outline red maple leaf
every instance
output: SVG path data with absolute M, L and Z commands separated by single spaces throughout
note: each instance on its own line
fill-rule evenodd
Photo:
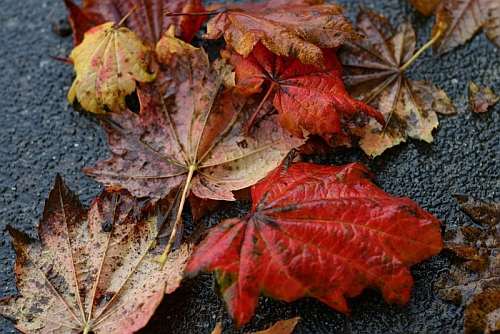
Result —
M 64 0 L 67 7 L 70 12 L 69 17 L 73 30 L 75 45 L 80 44 L 86 31 L 92 27 L 109 21 L 118 22 L 129 13 L 133 11 L 125 22 L 123 26 L 135 31 L 138 37 L 146 44 L 156 43 L 173 23 L 176 27 L 175 36 L 187 42 L 191 40 L 206 20 L 206 16 L 182 16 L 174 17 L 165 15 L 165 11 L 173 12 L 194 13 L 201 13 L 206 11 L 199 0 L 180 0 L 176 1 L 158 0 L 144 0 L 134 11 L 134 7 L 138 4 L 134 1 L 118 0 L 109 0 L 105 1 L 93 0 L 82 0 L 83 7 L 79 7 L 71 0 Z
M 340 132 L 343 120 L 360 111 L 371 117 L 375 117 L 380 123 L 384 124 L 383 116 L 375 109 L 350 97 L 345 88 L 342 78 L 342 68 L 336 56 L 336 49 L 323 49 L 324 68 L 302 63 L 299 59 L 293 57 L 279 56 L 273 53 L 260 42 L 246 58 L 233 51 L 224 51 L 223 56 L 228 59 L 230 64 L 235 66 L 236 91 L 245 96 L 249 96 L 260 91 L 267 82 L 271 83 L 262 104 L 274 93 L 273 104 L 279 112 L 281 124 L 297 137 L 303 138 L 303 130 L 323 137 L 328 142 L 331 138 L 332 134 Z
M 186 276 L 193 276 L 201 272 L 215 271 L 217 282 L 223 297 L 238 326 L 245 324 L 253 316 L 260 294 L 290 302 L 305 296 L 314 297 L 341 312 L 348 313 L 349 309 L 345 299 L 359 295 L 365 288 L 378 287 L 386 301 L 403 305 L 409 300 L 411 287 L 413 283 L 409 267 L 438 253 L 442 247 L 440 222 L 408 198 L 395 198 L 375 186 L 366 167 L 356 163 L 338 167 L 323 166 L 305 163 L 295 163 L 288 167 L 285 162 L 252 189 L 253 206 L 250 214 L 246 217 L 226 220 L 211 230 L 206 238 L 195 251 L 186 268 Z

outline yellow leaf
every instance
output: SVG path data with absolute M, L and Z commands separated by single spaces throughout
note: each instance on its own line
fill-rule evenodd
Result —
M 74 67 L 76 74 L 76 78 L 68 94 L 68 98 L 71 104 L 77 98 L 83 108 L 94 113 L 101 114 L 107 111 L 120 112 L 126 108 L 125 96 L 135 91 L 136 81 L 143 82 L 149 82 L 155 79 L 156 73 L 149 73 L 146 58 L 149 48 L 143 44 L 134 32 L 124 27 L 116 28 L 113 22 L 108 22 L 93 28 L 86 32 L 83 42 L 71 52 L 70 57 L 74 62 Z

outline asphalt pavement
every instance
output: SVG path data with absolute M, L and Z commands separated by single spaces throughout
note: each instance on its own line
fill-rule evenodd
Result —
M 61 37 L 52 32 L 52 23 L 67 16 L 63 1 L 3 0 L 0 18 L 0 299 L 16 293 L 13 268 L 15 257 L 6 225 L 10 224 L 34 237 L 46 198 L 58 172 L 87 207 L 103 188 L 79 170 L 109 157 L 106 135 L 95 116 L 73 110 L 65 97 L 74 77 L 72 66 L 52 60 L 49 56 L 66 57 L 72 49 L 72 37 Z M 500 201 L 500 103 L 484 115 L 473 114 L 467 99 L 467 80 L 471 79 L 500 93 L 500 51 L 480 32 L 469 43 L 440 58 L 434 59 L 430 50 L 426 51 L 406 73 L 410 79 L 431 81 L 449 95 L 458 111 L 455 116 L 439 116 L 440 126 L 434 133 L 436 142 L 429 144 L 412 140 L 387 151 L 377 159 L 370 159 L 359 150 L 350 150 L 341 154 L 313 157 L 312 162 L 336 165 L 357 161 L 366 164 L 379 180 L 381 188 L 395 196 L 407 196 L 449 226 L 472 224 L 461 212 L 450 194 L 466 194 L 494 202 Z M 449 264 L 446 257 L 439 255 L 412 268 L 415 284 L 410 302 L 402 308 L 387 305 L 376 291 L 368 291 L 351 301 L 352 315 L 347 317 L 312 299 L 303 299 L 291 304 L 262 298 L 256 317 L 242 330 L 251 331 L 265 329 L 277 320 L 298 316 L 302 317 L 295 333 L 460 333 L 463 321 L 463 309 L 438 299 L 431 290 L 432 283 Z M 206 275 L 184 283 L 184 287 L 165 299 L 150 323 L 141 333 L 209 333 L 220 320 L 229 334 L 243 332 L 234 329 L 223 304 L 211 289 L 211 275 Z M 349 1 L 343 0 L 338 3 L 349 7 L 347 17 L 354 19 L 359 4 L 363 3 L 387 16 L 393 23 L 399 23 L 405 15 L 416 27 L 419 46 L 425 44 L 434 19 L 422 17 L 404 0 L 373 1 L 363 0 Z M 246 214 L 250 204 L 241 202 L 235 205 L 224 205 L 203 220 L 210 227 L 223 218 Z M 0 317 L 0 333 L 16 333 L 13 324 Z M 214 53 L 213 44 L 201 42 L 210 50 Z

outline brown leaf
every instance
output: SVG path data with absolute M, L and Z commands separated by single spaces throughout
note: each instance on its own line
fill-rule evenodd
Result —
M 481 87 L 475 84 L 473 81 L 469 80 L 469 91 L 468 96 L 470 104 L 473 106 L 473 111 L 478 113 L 482 113 L 487 112 L 489 107 L 497 103 L 500 99 L 500 95 L 497 95 L 487 87 Z
M 452 1 L 434 0 L 409 0 L 409 2 L 425 15 L 430 15 L 434 10 L 436 13 L 436 23 L 430 36 L 434 37 L 440 29 L 439 25 L 443 24 L 447 26 L 446 30 L 438 39 L 434 45 L 434 53 L 436 57 L 441 55 L 465 43 L 477 32 L 482 28 L 489 39 L 500 48 L 500 2 L 497 0 L 456 0 Z
M 427 16 L 431 15 L 434 11 L 437 5 L 443 1 L 441 0 L 408 0 L 414 7 L 424 15 Z
M 291 334 L 300 319 L 299 317 L 289 319 L 285 320 L 281 320 L 277 322 L 272 326 L 266 330 L 255 332 L 249 333 L 251 332 L 245 332 L 245 334 Z M 222 324 L 223 323 L 219 322 L 214 329 L 211 334 L 222 334 Z
M 357 19 L 357 26 L 361 33 L 366 36 L 367 40 L 357 41 L 353 44 L 347 45 L 342 48 L 339 58 L 344 68 L 344 80 L 351 96 L 366 103 L 379 110 L 384 116 L 387 125 L 382 126 L 373 119 L 366 128 L 365 135 L 360 144 L 361 148 L 368 154 L 372 156 L 380 155 L 386 149 L 406 141 L 408 137 L 433 142 L 432 132 L 439 124 L 436 113 L 449 114 L 457 112 L 443 90 L 438 89 L 431 82 L 412 82 L 405 77 L 404 71 L 414 59 L 415 35 L 412 25 L 405 19 L 395 30 L 386 18 L 362 6 Z
M 494 206 L 469 196 L 453 196 L 460 202 L 460 209 L 466 213 L 475 223 L 489 227 L 484 229 L 473 226 L 461 226 L 457 229 L 448 230 L 445 236 L 445 249 L 453 253 L 455 258 L 449 271 L 441 275 L 434 287 L 435 292 L 440 298 L 451 301 L 457 304 L 462 304 L 465 308 L 465 316 L 464 329 L 465 333 L 479 332 L 492 333 L 500 330 L 500 227 L 498 223 L 500 214 L 499 205 Z
M 126 108 L 125 96 L 135 91 L 136 81 L 143 82 L 152 81 L 156 75 L 148 72 L 148 66 L 146 59 L 149 50 L 137 37 L 133 31 L 123 27 L 116 28 L 113 22 L 109 22 L 88 30 L 83 42 L 72 51 L 69 57 L 74 63 L 76 77 L 68 94 L 69 103 L 74 103 L 75 97 L 79 101 L 82 107 L 94 113 L 101 114 L 107 111 L 120 112 Z
M 165 11 L 172 12 L 199 13 L 205 11 L 199 0 L 178 0 L 174 1 L 162 0 L 144 0 L 140 1 L 118 0 L 82 0 L 82 7 L 79 7 L 70 0 L 63 0 L 70 12 L 69 16 L 73 29 L 75 45 L 79 45 L 83 39 L 84 33 L 91 27 L 111 21 L 117 23 L 121 21 L 127 14 L 132 13 L 124 23 L 125 27 L 135 31 L 138 37 L 147 45 L 155 44 L 169 28 L 173 25 L 175 26 L 175 36 L 189 43 L 206 19 L 204 16 L 180 16 L 174 17 L 165 15 Z M 139 5 L 137 9 L 133 7 Z
M 299 317 L 289 319 L 285 320 L 281 320 L 277 322 L 266 330 L 250 333 L 248 332 L 244 334 L 291 334 L 300 319 Z
M 209 39 L 217 39 L 223 35 L 227 43 L 231 45 L 234 50 L 245 57 L 249 55 L 255 45 L 260 41 L 270 50 L 277 55 L 297 57 L 303 63 L 323 67 L 323 57 L 321 48 L 332 48 L 362 38 L 362 36 L 356 33 L 347 19 L 342 14 L 346 9 L 334 4 L 321 4 L 323 0 L 269 0 L 268 2 L 256 4 L 252 2 L 240 7 L 224 5 L 229 9 L 218 14 L 207 23 L 207 32 L 203 37 Z
M 15 321 L 18 329 L 27 333 L 133 333 L 145 325 L 162 299 L 164 294 L 174 292 L 182 279 L 181 274 L 192 251 L 192 245 L 184 245 L 173 255 L 163 271 L 150 263 L 161 246 L 156 237 L 163 231 L 164 220 L 171 218 L 165 215 L 170 206 L 168 201 L 159 202 L 155 205 L 147 205 L 142 209 L 127 191 L 114 188 L 105 189 L 86 212 L 76 196 L 58 176 L 54 187 L 47 200 L 38 231 L 39 241 L 31 240 L 26 234 L 8 226 L 17 256 L 15 268 L 17 285 L 20 296 L 6 298 L 0 302 L 0 313 Z
M 109 135 L 111 150 L 116 156 L 83 171 L 102 183 L 124 187 L 139 197 L 149 197 L 156 201 L 187 180 L 192 193 L 199 198 L 221 200 L 234 200 L 232 190 L 245 188 L 255 183 L 276 167 L 291 149 L 302 144 L 304 140 L 296 139 L 279 125 L 277 115 L 272 115 L 260 121 L 250 134 L 246 134 L 243 128 L 254 110 L 246 105 L 244 99 L 220 90 L 227 78 L 232 76 L 231 67 L 219 60 L 211 69 L 206 52 L 167 35 L 158 44 L 157 51 L 161 69 L 156 80 L 153 84 L 142 85 L 139 94 L 141 105 L 140 116 L 126 110 L 120 115 L 110 113 L 101 120 Z

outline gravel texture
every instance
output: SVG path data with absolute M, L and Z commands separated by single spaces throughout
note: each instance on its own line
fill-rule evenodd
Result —
M 72 66 L 51 59 L 49 55 L 66 57 L 72 48 L 72 37 L 61 37 L 52 32 L 52 24 L 67 15 L 62 1 L 4 0 L 0 17 L 0 96 L 2 115 L 0 119 L 0 299 L 16 293 L 13 265 L 15 257 L 5 225 L 10 224 L 34 237 L 46 198 L 53 184 L 56 174 L 60 174 L 87 206 L 103 188 L 83 174 L 79 169 L 110 157 L 105 133 L 94 116 L 73 110 L 65 97 L 74 77 Z M 459 112 L 453 116 L 439 116 L 441 124 L 435 132 L 435 142 L 431 144 L 410 141 L 388 151 L 378 158 L 369 160 L 359 149 L 340 154 L 310 158 L 313 162 L 336 165 L 356 161 L 365 163 L 378 178 L 382 189 L 393 195 L 409 197 L 449 226 L 472 224 L 459 210 L 450 194 L 468 194 L 493 202 L 500 200 L 500 188 L 498 154 L 500 143 L 500 103 L 484 115 L 473 114 L 467 99 L 467 80 L 471 79 L 480 85 L 485 85 L 500 93 L 500 51 L 480 32 L 467 44 L 435 60 L 430 50 L 426 51 L 406 73 L 413 80 L 428 80 L 445 90 Z M 460 333 L 462 328 L 463 311 L 460 307 L 440 301 L 431 290 L 432 283 L 449 264 L 446 257 L 439 255 L 412 268 L 415 284 L 410 302 L 402 308 L 387 305 L 376 291 L 368 291 L 351 302 L 353 313 L 347 317 L 312 299 L 303 299 L 291 304 L 262 298 L 255 318 L 241 330 L 235 330 L 222 302 L 211 290 L 211 275 L 206 275 L 188 282 L 171 296 L 167 296 L 150 323 L 141 333 L 210 333 L 217 322 L 222 321 L 224 330 L 230 334 L 265 329 L 277 320 L 297 316 L 302 318 L 295 333 Z M 416 26 L 419 45 L 423 45 L 428 38 L 433 19 L 422 17 L 405 0 L 369 1 L 342 1 L 337 2 L 350 8 L 346 16 L 354 20 L 358 5 L 362 3 L 380 12 L 397 25 L 405 15 Z M 239 203 L 235 205 L 225 205 L 204 219 L 206 226 L 215 225 L 220 219 L 247 214 L 250 203 Z M 16 333 L 13 324 L 0 317 L 0 333 Z M 200 41 L 212 54 L 216 54 L 215 43 Z

